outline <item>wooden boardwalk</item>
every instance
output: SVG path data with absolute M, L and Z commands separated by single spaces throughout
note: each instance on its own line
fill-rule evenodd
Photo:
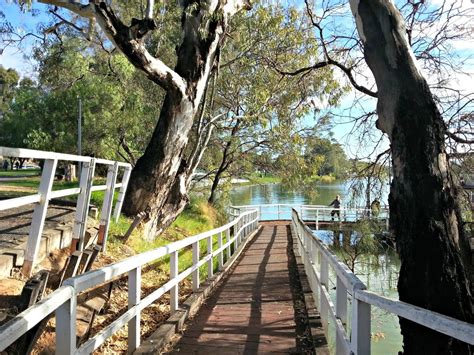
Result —
M 275 353 L 327 353 L 326 342 L 314 309 L 305 307 L 305 293 L 309 292 L 304 275 L 300 278 L 294 253 L 290 226 L 286 223 L 263 224 L 263 229 L 254 237 L 230 274 L 208 300 L 190 323 L 171 353 L 188 354 L 238 354 Z

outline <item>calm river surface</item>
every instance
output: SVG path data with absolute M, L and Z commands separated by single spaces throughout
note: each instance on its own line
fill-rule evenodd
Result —
M 334 199 L 337 194 L 341 195 L 344 206 L 364 205 L 364 197 L 354 196 L 354 191 L 348 183 L 336 183 L 334 184 L 316 185 L 312 191 L 290 191 L 277 184 L 245 186 L 238 186 L 233 188 L 230 194 L 231 204 L 236 205 L 279 204 L 310 204 L 327 205 Z M 396 289 L 400 264 L 397 256 L 393 251 L 380 255 L 367 255 L 359 258 L 355 270 L 356 275 L 366 284 L 369 290 L 388 297 L 398 299 L 398 294 Z M 372 354 L 396 354 L 402 350 L 402 340 L 397 317 L 372 307 L 372 324 L 371 328 L 372 338 Z M 318 231 L 316 235 L 326 242 L 331 240 L 329 231 Z M 388 191 L 384 191 L 379 197 L 382 205 L 387 203 Z M 332 354 L 334 351 L 334 335 L 330 331 L 329 340 Z M 331 283 L 335 288 L 335 275 L 330 275 Z M 332 295 L 335 304 L 335 291 Z

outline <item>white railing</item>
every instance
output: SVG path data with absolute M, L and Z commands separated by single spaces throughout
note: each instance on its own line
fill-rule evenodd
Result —
M 388 229 L 389 213 L 389 208 L 381 208 L 375 217 L 373 211 L 364 207 L 350 207 L 334 208 L 323 205 L 309 205 L 287 204 L 265 204 L 261 205 L 254 205 L 232 206 L 229 211 L 232 216 L 232 209 L 239 209 L 244 211 L 248 209 L 259 209 L 261 221 L 276 220 L 292 220 L 292 210 L 297 209 L 305 222 L 315 223 L 316 229 L 319 229 L 320 222 L 340 221 L 347 222 L 353 222 L 370 217 L 385 221 Z M 338 212 L 338 214 L 330 215 L 333 211 Z
M 24 259 L 23 274 L 29 276 L 36 262 L 36 257 L 38 253 L 48 206 L 50 199 L 74 195 L 78 195 L 73 232 L 73 242 L 80 251 L 83 247 L 89 205 L 92 191 L 106 191 L 101 211 L 99 233 L 99 241 L 105 249 L 110 220 L 112 212 L 113 196 L 116 188 L 120 188 L 118 197 L 113 214 L 115 219 L 119 217 L 130 175 L 131 169 L 131 164 L 83 156 L 16 148 L 0 147 L 0 156 L 44 160 L 38 192 L 34 194 L 22 197 L 0 200 L 0 211 L 11 209 L 35 203 Z M 79 187 L 52 191 L 58 161 L 76 162 L 82 165 Z M 99 164 L 108 166 L 106 185 L 93 186 L 95 167 Z M 124 170 L 121 183 L 116 182 L 120 167 Z
M 163 246 L 154 250 L 139 254 L 110 265 L 67 280 L 63 286 L 41 301 L 20 314 L 10 321 L 0 327 L 0 351 L 2 351 L 52 313 L 56 311 L 56 354 L 90 354 L 111 336 L 123 327 L 128 324 L 128 350 L 131 354 L 140 344 L 140 312 L 166 293 L 170 291 L 170 308 L 172 313 L 178 309 L 179 283 L 187 277 L 191 276 L 194 292 L 198 289 L 201 281 L 199 271 L 200 267 L 207 264 L 207 278 L 213 277 L 215 259 L 219 270 L 223 270 L 224 262 L 240 251 L 245 239 L 258 228 L 258 214 L 257 210 L 245 212 L 229 223 L 216 229 Z M 76 305 L 78 295 L 87 290 L 111 281 L 123 275 L 128 275 L 128 310 L 123 314 L 93 337 L 88 340 L 78 348 L 76 344 Z M 170 257 L 170 278 L 168 282 L 158 287 L 152 293 L 141 299 L 141 270 L 144 265 L 162 260 L 166 257 Z M 182 272 L 178 272 L 179 252 L 184 249 L 192 247 L 192 265 Z M 201 256 L 200 249 L 200 241 L 205 241 L 206 249 L 205 255 Z M 214 245 L 217 241 L 217 249 L 214 250 Z
M 474 345 L 474 325 L 428 310 L 403 302 L 381 296 L 366 290 L 365 284 L 355 275 L 321 242 L 305 224 L 295 208 L 292 212 L 292 227 L 297 236 L 298 251 L 301 256 L 312 293 L 321 317 L 323 326 L 327 335 L 329 323 L 334 327 L 336 336 L 336 354 L 370 354 L 371 340 L 371 306 L 374 306 L 464 342 Z M 336 289 L 335 306 L 330 294 L 329 279 L 329 267 L 333 270 L 336 277 Z M 352 306 L 348 317 L 348 299 L 352 299 Z

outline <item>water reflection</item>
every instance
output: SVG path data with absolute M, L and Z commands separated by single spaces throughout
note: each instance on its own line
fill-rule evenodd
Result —
M 234 186 L 230 192 L 230 200 L 233 205 L 282 204 L 302 204 L 327 205 L 334 199 L 336 195 L 340 195 L 342 199 L 342 205 L 348 207 L 362 206 L 365 205 L 365 197 L 355 193 L 351 187 L 353 185 L 347 181 L 341 183 L 316 185 L 312 188 L 301 190 L 289 190 L 280 184 L 255 185 L 249 186 Z M 377 196 L 381 200 L 382 206 L 388 203 L 388 186 L 382 190 L 381 196 Z
M 356 247 L 354 244 L 358 242 L 357 232 L 353 231 L 335 231 L 321 230 L 312 232 L 329 247 L 338 256 L 340 260 L 344 260 L 362 282 L 366 285 L 368 289 L 380 295 L 398 300 L 397 284 L 400 266 L 400 262 L 398 257 L 393 248 L 387 247 L 382 247 L 383 243 L 371 254 L 365 253 L 358 255 L 352 261 L 351 249 Z M 371 314 L 372 354 L 396 354 L 402 350 L 402 339 L 399 326 L 398 317 L 392 314 L 372 306 Z M 329 284 L 332 289 L 330 293 L 333 303 L 336 303 L 336 274 L 331 270 L 329 277 Z M 335 336 L 334 331 L 330 328 L 328 343 L 329 341 L 331 353 L 335 353 Z M 334 237 L 335 234 L 341 238 Z

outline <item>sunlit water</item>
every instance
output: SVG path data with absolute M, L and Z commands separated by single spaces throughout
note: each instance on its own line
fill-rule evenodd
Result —
M 341 195 L 343 202 L 343 206 L 359 206 L 364 204 L 365 196 L 356 194 L 349 183 L 317 185 L 313 190 L 297 191 L 289 191 L 279 184 L 244 186 L 234 187 L 230 194 L 231 204 L 236 205 L 287 204 L 302 204 L 327 205 L 334 199 L 337 194 Z M 398 299 L 397 286 L 398 274 L 400 263 L 397 255 L 393 252 L 388 251 L 379 255 L 369 255 L 358 257 L 354 273 L 367 285 L 368 289 L 381 295 L 392 298 Z M 371 327 L 372 339 L 372 354 L 397 354 L 402 348 L 402 339 L 398 321 L 398 317 L 380 310 L 372 306 L 372 323 Z M 332 243 L 332 231 L 320 231 L 315 232 L 318 237 L 328 244 Z M 387 204 L 388 192 L 386 187 L 379 196 L 382 205 Z M 334 334 L 330 330 L 329 339 L 331 352 L 334 352 Z M 335 275 L 330 275 L 330 284 L 335 287 Z M 335 304 L 335 290 L 331 295 Z

